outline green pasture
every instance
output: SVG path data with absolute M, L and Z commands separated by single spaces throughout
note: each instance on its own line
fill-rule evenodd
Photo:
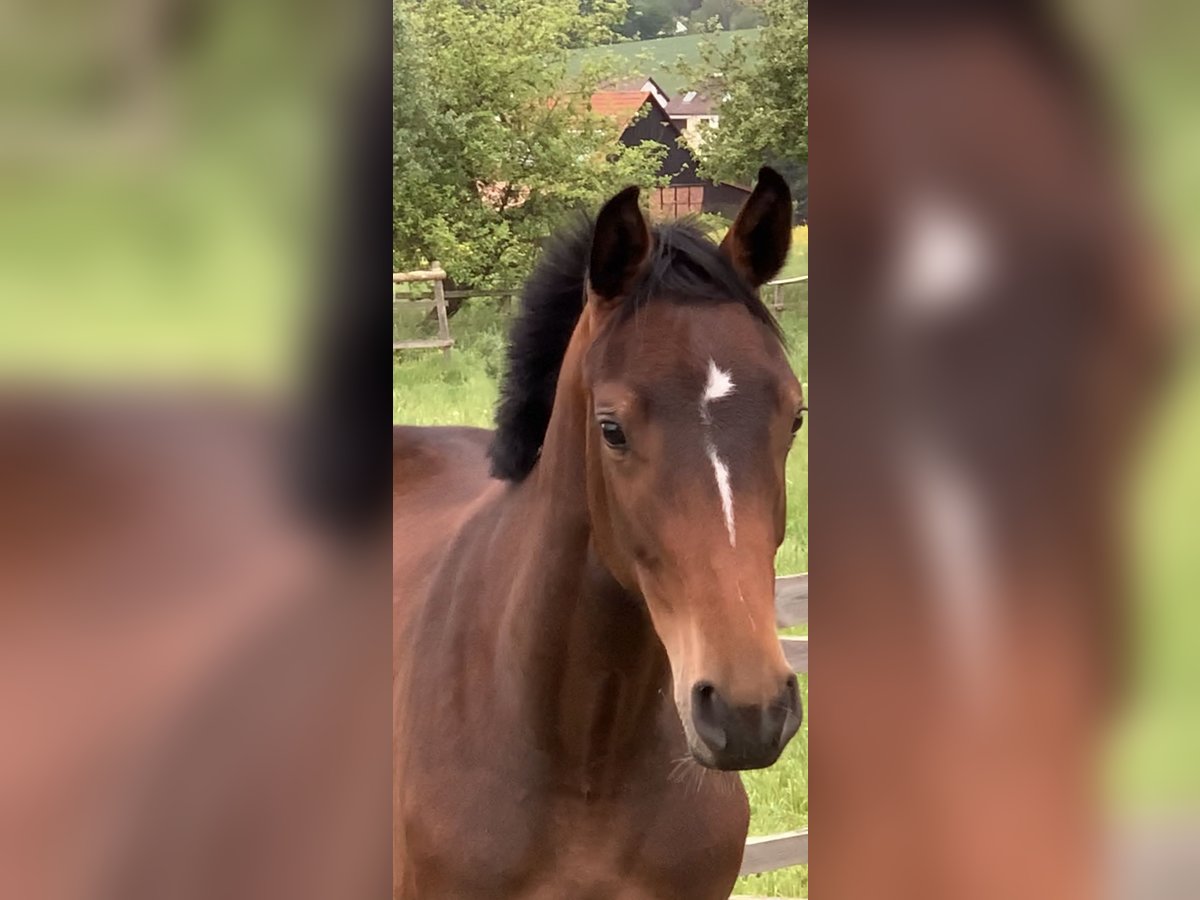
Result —
M 395 354 L 393 366 L 393 422 L 409 424 L 458 424 L 490 426 L 502 366 L 509 315 L 499 310 L 493 299 L 468 300 L 450 324 L 457 345 L 447 361 L 439 351 L 409 351 Z M 753 816 L 751 834 L 765 834 L 807 827 L 808 817 L 808 719 L 779 762 L 768 770 L 746 774 L 743 779 L 750 796 Z M 777 570 L 780 574 L 808 571 L 808 425 L 807 420 L 792 450 L 788 465 L 788 526 L 786 539 L 777 556 Z M 808 321 L 796 312 L 807 288 L 801 285 L 788 287 L 781 321 L 789 341 L 792 365 L 801 381 L 808 384 Z M 807 867 L 798 867 L 741 879 L 736 891 L 760 896 L 807 897 Z M 436 330 L 423 311 L 401 312 L 396 315 L 396 337 L 403 338 L 432 335 Z M 797 241 L 797 250 L 788 266 L 789 274 L 804 274 L 807 246 Z M 801 691 L 807 711 L 808 677 L 801 676 Z
M 598 64 L 616 72 L 629 75 L 652 76 L 668 95 L 672 96 L 689 87 L 686 77 L 676 71 L 681 62 L 688 66 L 697 66 L 702 62 L 701 53 L 702 45 L 711 44 L 723 51 L 729 50 L 736 39 L 746 42 L 748 54 L 754 54 L 759 36 L 759 28 L 732 31 L 720 31 L 712 33 L 691 34 L 598 46 L 572 51 L 568 63 L 568 72 L 578 73 L 585 64 Z

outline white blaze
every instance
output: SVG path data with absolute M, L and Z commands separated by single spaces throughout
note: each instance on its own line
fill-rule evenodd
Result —
M 898 224 L 898 244 L 892 272 L 892 291 L 900 311 L 915 319 L 936 319 L 980 299 L 981 291 L 991 279 L 995 271 L 993 243 L 982 221 L 964 204 L 937 195 L 921 195 L 911 201 Z
M 723 398 L 733 393 L 735 387 L 729 372 L 720 368 L 710 358 L 706 385 L 702 400 L 702 407 L 706 410 L 709 403 L 714 400 Z
M 987 530 L 985 498 L 965 469 L 935 443 L 914 435 L 904 453 L 906 481 L 910 486 L 917 535 L 930 582 L 946 651 L 956 665 L 959 676 L 956 684 L 972 698 L 974 708 L 982 710 L 983 691 L 987 691 L 987 675 L 993 663 L 996 610 L 997 571 Z
M 706 451 L 713 469 L 731 547 L 736 545 L 736 531 L 734 519 L 733 502 L 728 468 L 717 452 L 715 445 L 709 437 L 706 444 Z M 700 405 L 702 420 L 707 425 L 712 425 L 708 407 L 711 402 L 731 395 L 736 389 L 730 373 L 719 367 L 710 358 L 706 383 Z
M 731 547 L 736 546 L 736 531 L 734 519 L 733 504 L 728 468 L 718 455 L 715 447 L 710 442 L 707 447 L 708 456 L 714 471 L 717 486 L 721 501 L 723 513 Z
M 974 710 L 983 710 L 988 671 L 994 663 L 999 573 L 988 525 L 987 495 L 955 450 L 927 426 L 915 421 L 898 445 L 913 513 L 914 532 L 929 580 L 944 647 L 957 671 L 954 686 L 970 698 Z M 910 196 L 897 220 L 887 293 L 893 334 L 901 365 L 914 366 L 918 345 L 912 341 L 927 326 L 938 325 L 978 310 L 999 272 L 1001 248 L 990 224 L 969 199 L 941 189 L 926 189 Z

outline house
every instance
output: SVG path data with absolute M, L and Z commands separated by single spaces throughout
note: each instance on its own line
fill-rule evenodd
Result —
M 647 92 L 651 93 L 659 104 L 666 107 L 669 102 L 669 96 L 653 77 L 639 77 L 619 79 L 603 84 L 602 88 L 606 91 L 626 91 Z
M 693 147 L 699 149 L 703 141 L 703 134 L 699 127 L 701 123 L 707 123 L 709 127 L 716 127 L 719 122 L 716 100 L 694 90 L 688 90 L 668 102 L 665 106 L 666 111 L 671 120 Z
M 666 104 L 660 101 L 659 92 L 648 90 L 603 90 L 591 96 L 591 107 L 594 112 L 616 119 L 621 129 L 620 142 L 627 146 L 636 146 L 644 141 L 654 141 L 668 147 L 658 173 L 670 179 L 668 186 L 654 190 L 650 198 L 650 213 L 661 219 L 702 212 L 715 213 L 732 218 L 751 192 L 748 188 L 705 180 L 698 175 L 698 160 L 682 132 L 667 113 Z

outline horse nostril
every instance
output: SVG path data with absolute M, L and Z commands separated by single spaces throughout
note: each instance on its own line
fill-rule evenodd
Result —
M 787 678 L 785 685 L 785 695 L 793 708 L 798 715 L 802 713 L 800 695 L 797 676 L 794 673 Z
M 802 724 L 803 712 L 799 694 L 798 681 L 795 674 L 790 674 L 786 679 L 776 707 L 780 715 L 779 729 L 776 736 L 777 745 L 781 747 L 787 744 Z
M 705 681 L 695 683 L 692 692 L 692 718 L 697 736 L 713 751 L 719 751 L 725 748 L 728 738 L 722 723 L 725 719 L 725 705 L 713 684 Z

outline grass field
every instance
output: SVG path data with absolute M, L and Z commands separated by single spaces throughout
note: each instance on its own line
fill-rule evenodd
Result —
M 759 35 L 759 29 L 746 29 L 735 31 L 724 31 L 705 34 L 695 34 L 607 45 L 573 51 L 569 59 L 568 72 L 577 73 L 585 62 L 601 62 L 624 75 L 650 76 L 671 96 L 688 87 L 687 79 L 674 69 L 680 61 L 693 65 L 701 63 L 700 51 L 702 43 L 710 43 L 724 50 L 729 48 L 736 38 L 746 42 L 752 55 Z
M 456 347 L 447 361 L 440 352 L 409 352 L 396 355 L 393 373 L 393 422 L 411 424 L 460 424 L 489 426 L 502 366 L 508 316 L 497 311 L 490 301 L 469 301 L 451 321 Z M 773 768 L 744 776 L 752 806 L 751 834 L 762 834 L 807 827 L 808 813 L 808 719 L 779 762 Z M 788 460 L 788 535 L 777 557 L 777 570 L 780 574 L 808 571 L 808 427 L 807 420 Z M 736 892 L 775 897 L 807 897 L 807 866 L 740 879 Z M 793 310 L 783 312 L 781 319 L 789 341 L 792 366 L 806 386 L 808 378 L 808 348 L 807 321 L 794 311 L 803 292 L 790 287 L 787 299 Z M 407 338 L 433 332 L 421 313 L 407 313 L 397 319 L 397 334 Z M 806 268 L 806 245 L 798 241 L 786 272 L 801 275 Z M 808 677 L 801 676 L 801 693 L 807 711 Z

